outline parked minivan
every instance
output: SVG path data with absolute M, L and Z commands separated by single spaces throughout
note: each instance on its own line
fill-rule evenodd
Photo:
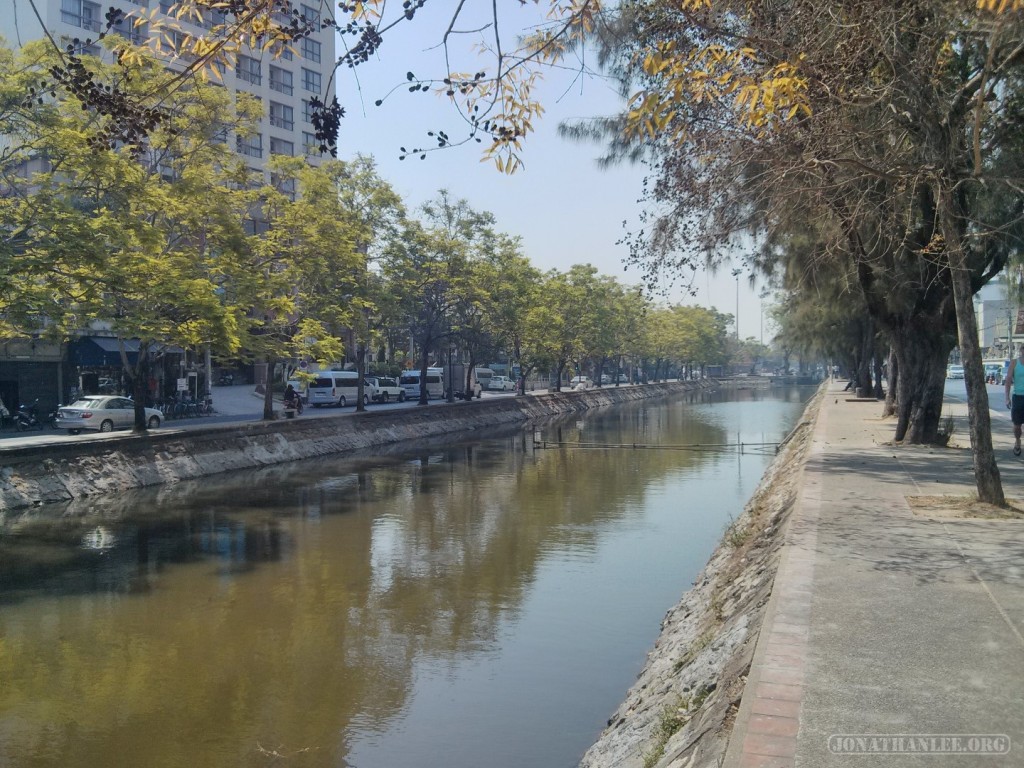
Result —
M 490 379 L 495 375 L 493 369 L 479 367 L 478 368 L 474 368 L 473 375 L 481 390 L 489 390 Z
M 445 397 L 444 373 L 442 368 L 428 368 L 426 380 L 427 395 L 428 399 L 433 398 L 441 399 Z M 420 370 L 407 370 L 402 372 L 398 383 L 405 391 L 407 399 L 420 399 Z
M 314 380 L 309 384 L 307 398 L 308 403 L 316 407 L 324 405 L 332 405 L 345 406 L 356 402 L 358 395 L 358 374 L 354 371 L 345 371 L 332 370 L 319 372 Z M 368 397 L 364 396 L 364 400 L 368 401 Z

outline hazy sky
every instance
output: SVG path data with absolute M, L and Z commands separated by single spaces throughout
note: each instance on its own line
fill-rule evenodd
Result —
M 378 58 L 356 68 L 357 82 L 350 69 L 338 69 L 338 98 L 346 110 L 339 141 L 339 157 L 345 159 L 359 152 L 375 156 L 381 175 L 393 185 L 410 207 L 416 207 L 445 188 L 477 209 L 494 213 L 499 230 L 521 237 L 526 254 L 538 268 L 566 270 L 574 264 L 588 263 L 628 284 L 640 283 L 640 273 L 634 268 L 624 271 L 625 246 L 617 245 L 628 229 L 637 230 L 643 168 L 626 166 L 602 170 L 596 166 L 601 147 L 559 139 L 556 126 L 562 121 L 614 113 L 620 101 L 611 87 L 597 78 L 573 81 L 572 75 L 550 79 L 537 91 L 546 111 L 526 140 L 521 156 L 526 166 L 511 176 L 499 173 L 492 162 L 482 163 L 478 143 L 399 161 L 400 149 L 434 145 L 427 131 L 442 129 L 455 141 L 467 133 L 454 110 L 438 95 L 408 92 L 407 71 L 425 78 L 444 72 L 432 26 L 438 18 L 418 17 L 399 34 L 386 37 Z M 668 296 L 672 302 L 718 307 L 719 311 L 736 314 L 738 285 L 727 266 L 717 275 L 697 275 L 693 281 L 695 297 L 677 289 Z M 769 339 L 770 328 L 762 326 L 761 301 L 743 275 L 739 282 L 740 336 Z M 461 65 L 463 71 L 475 71 L 483 66 L 475 58 Z M 399 88 L 379 107 L 373 105 L 397 84 Z

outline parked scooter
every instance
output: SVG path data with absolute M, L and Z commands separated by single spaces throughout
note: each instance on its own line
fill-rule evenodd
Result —
M 233 374 L 229 373 L 221 373 L 218 379 L 217 384 L 220 386 L 229 386 L 233 385 Z
M 285 393 L 283 402 L 284 406 L 284 413 L 286 418 L 293 418 L 297 415 L 301 415 L 303 411 L 303 403 L 300 395 L 289 386 L 288 390 Z
M 37 429 L 42 430 L 44 427 L 44 423 L 38 419 L 38 398 L 31 406 L 21 405 L 15 415 L 14 419 L 15 423 L 15 427 L 17 431 L 25 431 L 31 429 Z

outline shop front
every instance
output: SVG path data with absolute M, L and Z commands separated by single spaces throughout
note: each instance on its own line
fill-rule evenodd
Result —
M 131 377 L 125 369 L 125 362 L 130 366 L 136 366 L 141 343 L 135 339 L 122 340 L 114 337 L 100 336 L 84 336 L 70 342 L 68 358 L 74 372 L 73 395 L 110 394 L 132 395 Z M 162 345 L 150 350 L 151 362 L 147 393 L 151 404 L 169 398 L 177 389 L 177 382 L 182 374 L 184 353 L 181 347 Z
M 12 414 L 21 405 L 36 405 L 38 412 L 44 415 L 54 409 L 62 399 L 68 379 L 68 367 L 65 361 L 63 345 L 57 342 L 26 338 L 0 340 L 0 400 Z

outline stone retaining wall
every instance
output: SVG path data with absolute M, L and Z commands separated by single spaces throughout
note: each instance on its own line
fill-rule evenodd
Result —
M 637 680 L 599 738 L 583 757 L 580 768 L 719 768 L 725 754 L 777 569 L 785 528 L 795 502 L 813 428 L 825 389 L 821 389 L 808 405 L 799 425 L 790 433 L 740 517 L 730 527 L 693 586 L 665 616 L 659 636 Z
M 535 420 L 589 409 L 715 386 L 708 382 L 675 382 L 640 386 L 616 387 L 435 405 L 423 408 L 383 409 L 326 418 L 226 424 L 182 432 L 169 428 L 141 434 L 123 433 L 89 441 L 72 441 L 28 447 L 0 446 L 0 525 L 6 513 L 32 506 L 182 480 L 388 444 Z

